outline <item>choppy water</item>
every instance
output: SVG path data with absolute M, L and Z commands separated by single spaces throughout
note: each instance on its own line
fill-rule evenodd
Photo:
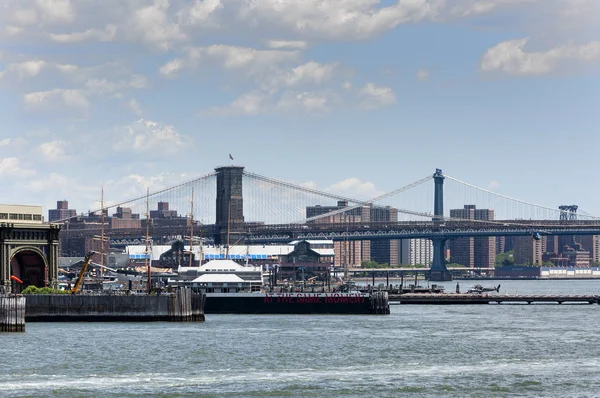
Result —
M 457 396 L 464 397 L 496 396 L 501 397 L 594 397 L 600 394 L 600 341 L 598 336 L 599 305 L 533 305 L 438 306 L 393 306 L 390 316 L 292 316 L 208 315 L 206 323 L 186 324 L 164 323 L 28 323 L 26 334 L 1 334 L 0 397 L 36 396 L 85 397 L 169 396 L 378 397 L 414 396 L 419 397 Z M 600 294 L 600 281 L 502 281 L 501 293 L 567 293 Z M 473 282 L 461 281 L 461 287 L 468 288 Z M 455 287 L 456 282 L 446 284 L 449 291 Z M 498 283 L 486 280 L 485 286 Z

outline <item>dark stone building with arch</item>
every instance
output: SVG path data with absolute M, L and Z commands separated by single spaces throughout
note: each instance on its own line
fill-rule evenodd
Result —
M 60 226 L 52 224 L 26 224 L 0 223 L 0 289 L 18 293 L 30 285 L 34 285 L 38 287 L 56 287 L 58 274 L 58 254 Z M 23 282 L 22 284 L 12 279 L 12 275 Z

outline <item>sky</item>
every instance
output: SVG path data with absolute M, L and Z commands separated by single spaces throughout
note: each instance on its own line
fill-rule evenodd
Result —
M 0 203 L 43 205 L 45 213 L 64 198 L 79 212 L 96 207 L 103 187 L 107 202 L 116 202 L 201 176 L 229 163 L 229 154 L 250 172 L 354 198 L 368 199 L 403 186 L 441 169 L 448 175 L 477 186 L 553 208 L 561 204 L 577 204 L 589 214 L 600 216 L 600 187 L 597 176 L 600 135 L 600 1 L 594 0 L 157 0 L 0 0 Z

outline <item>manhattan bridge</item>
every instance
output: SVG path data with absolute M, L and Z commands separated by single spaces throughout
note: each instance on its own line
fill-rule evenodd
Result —
M 181 236 L 190 241 L 221 245 L 286 243 L 298 239 L 345 241 L 371 241 L 397 239 L 430 239 L 433 243 L 433 260 L 430 270 L 430 280 L 447 280 L 450 276 L 445 264 L 445 245 L 448 240 L 467 237 L 524 236 L 538 240 L 545 235 L 600 235 L 600 218 L 577 212 L 577 205 L 568 205 L 552 208 L 517 199 L 475 186 L 445 174 L 440 169 L 409 184 L 366 201 L 334 194 L 252 173 L 239 166 L 224 166 L 193 180 L 134 198 L 112 203 L 89 213 L 85 225 L 72 218 L 64 221 L 60 239 L 97 239 L 101 236 L 109 242 L 145 242 L 148 235 L 155 241 L 162 236 Z M 463 209 L 490 209 L 482 220 Z M 118 218 L 117 223 L 107 224 L 105 219 Z

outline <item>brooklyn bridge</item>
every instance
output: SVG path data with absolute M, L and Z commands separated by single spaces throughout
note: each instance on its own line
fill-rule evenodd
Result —
M 445 280 L 450 277 L 445 262 L 445 243 L 456 238 L 527 236 L 536 241 L 544 236 L 577 235 L 600 235 L 600 218 L 583 213 L 574 205 L 562 205 L 555 208 L 535 204 L 475 186 L 443 173 L 441 169 L 402 187 L 368 200 L 345 197 L 248 172 L 241 166 L 224 166 L 193 180 L 138 197 L 110 204 L 84 215 L 53 221 L 64 224 L 60 233 L 64 253 L 78 256 L 77 249 L 98 242 L 105 248 L 145 242 L 147 236 L 155 243 L 179 238 L 194 244 L 229 245 L 282 243 L 300 239 L 373 242 L 406 239 L 430 239 L 433 243 L 433 261 L 431 265 L 431 280 Z

